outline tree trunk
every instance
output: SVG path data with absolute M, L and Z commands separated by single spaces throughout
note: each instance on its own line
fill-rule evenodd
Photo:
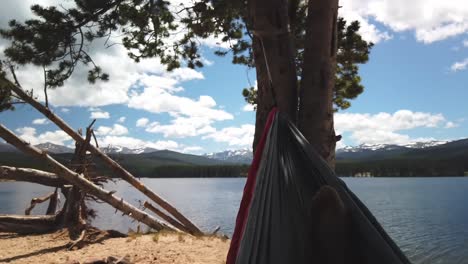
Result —
M 35 216 L 13 215 L 0 215 L 0 232 L 7 232 L 23 234 L 41 233 L 45 233 L 50 232 L 56 230 L 57 222 L 58 215 L 47 215 Z
M 292 41 L 289 30 L 288 4 L 286 0 L 249 0 L 248 5 L 249 15 L 254 34 L 252 48 L 256 68 L 258 89 L 256 121 L 256 128 L 253 146 L 254 150 L 262 134 L 267 118 L 268 114 L 276 102 L 278 109 L 289 116 L 294 122 L 296 120 L 297 104 L 297 82 Z
M 334 168 L 336 139 L 333 120 L 333 91 L 335 80 L 336 56 L 336 45 L 338 0 L 309 0 L 306 37 L 304 54 L 303 69 L 300 86 L 300 98 L 298 124 L 300 130 L 309 142 L 322 157 Z
M 7 166 L 0 166 L 0 179 L 5 180 L 19 181 L 35 183 L 47 186 L 56 187 L 61 187 L 67 183 L 66 181 L 58 177 L 56 174 L 44 171 L 34 169 L 24 168 L 11 167 Z

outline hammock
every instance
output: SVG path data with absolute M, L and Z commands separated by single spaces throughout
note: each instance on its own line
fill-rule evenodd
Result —
M 327 263 L 316 259 L 320 246 L 312 241 L 312 223 L 311 202 L 320 188 L 325 185 L 333 187 L 339 195 L 348 212 L 350 236 L 352 244 L 352 257 L 347 257 L 344 263 L 375 264 L 387 264 L 410 263 L 406 257 L 385 231 L 366 207 L 331 170 L 326 163 L 312 148 L 295 126 L 285 116 L 274 109 L 269 116 L 261 139 L 256 150 L 246 183 L 236 222 L 235 228 L 227 258 L 226 264 L 278 264 Z

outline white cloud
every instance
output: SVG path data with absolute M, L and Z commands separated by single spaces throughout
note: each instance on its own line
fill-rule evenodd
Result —
M 433 128 L 441 126 L 448 123 L 442 114 L 435 114 L 419 112 L 415 112 L 407 110 L 400 110 L 392 114 L 388 113 L 368 114 L 346 113 L 339 113 L 335 114 L 335 126 L 339 135 L 347 132 L 351 133 L 351 138 L 359 144 L 365 143 L 370 144 L 406 144 L 415 141 L 423 141 L 434 140 L 431 138 L 412 138 L 409 136 L 397 132 L 419 128 Z
M 454 62 L 456 63 L 452 64 L 451 69 L 453 72 L 461 71 L 467 69 L 468 65 L 468 58 L 464 59 L 465 60 L 458 62 Z
M 62 108 L 60 109 L 63 113 L 67 113 L 70 112 L 70 109 L 66 108 Z
M 49 123 L 47 119 L 45 118 L 41 118 L 39 119 L 34 119 L 32 122 L 32 124 L 39 125 L 44 125 Z
M 190 98 L 177 96 L 171 94 L 161 89 L 146 87 L 143 92 L 132 97 L 129 103 L 129 107 L 148 111 L 154 113 L 169 113 L 173 115 L 183 115 L 193 117 L 202 117 L 217 121 L 233 119 L 232 115 L 222 110 L 214 109 L 212 108 L 217 105 L 213 98 L 209 96 L 200 96 L 198 100 L 194 100 Z
M 187 137 L 191 137 L 205 134 L 214 132 L 216 130 L 210 125 L 212 121 L 203 117 L 177 117 L 171 121 L 171 124 L 164 125 L 157 122 L 154 122 L 148 125 L 146 131 L 152 133 L 162 133 L 166 137 L 182 138 Z
M 176 81 L 166 82 L 162 82 L 156 78 L 150 77 L 140 80 L 139 85 L 144 89 L 140 93 L 135 90 L 128 104 L 130 108 L 142 109 L 154 113 L 169 113 L 174 119 L 168 124 L 162 124 L 158 122 L 154 122 L 148 125 L 149 120 L 144 118 L 137 121 L 137 126 L 142 127 L 148 126 L 146 131 L 153 133 L 161 133 L 166 137 L 175 137 L 180 138 L 205 134 L 215 131 L 211 124 L 217 121 L 229 120 L 234 118 L 233 115 L 219 108 L 215 100 L 210 96 L 204 95 L 200 96 L 197 100 L 173 94 L 182 91 L 175 86 Z M 196 78 L 195 74 L 190 78 Z M 181 77 L 174 77 L 177 79 L 183 78 Z
M 231 146 L 249 146 L 252 144 L 255 131 L 255 126 L 250 124 L 245 124 L 238 127 L 227 127 L 209 134 L 203 137 L 203 139 L 212 139 L 217 142 L 222 142 L 227 143 Z
M 120 117 L 117 121 L 117 122 L 122 123 L 124 123 L 126 119 L 126 118 L 127 117 L 124 116 Z
M 354 7 L 351 0 L 350 3 L 344 4 L 342 8 L 339 11 L 341 16 L 343 16 L 349 23 L 357 20 L 360 24 L 360 28 L 359 32 L 365 41 L 369 41 L 374 43 L 378 43 L 382 41 L 388 40 L 392 38 L 391 34 L 387 31 L 383 31 L 379 29 L 369 21 L 369 17 L 364 13 L 363 13 L 358 9 L 354 9 L 358 7 Z
M 48 131 L 41 134 L 37 134 L 37 130 L 32 127 L 22 127 L 15 130 L 19 135 L 18 136 L 29 143 L 34 145 L 42 143 L 46 143 L 48 142 L 60 145 L 65 145 L 67 141 L 70 141 L 71 139 L 66 133 L 61 130 L 52 131 Z
M 224 36 L 221 35 L 217 37 L 211 36 L 210 36 L 207 38 L 203 39 L 199 39 L 199 40 L 201 44 L 213 49 L 219 49 L 217 48 L 225 49 L 229 49 L 231 46 L 231 44 L 227 42 L 223 42 L 222 39 Z M 233 44 L 237 43 L 237 41 L 232 41 L 234 42 L 230 42 Z
M 91 114 L 90 118 L 93 119 L 109 119 L 110 117 L 110 116 L 109 112 L 101 111 L 94 111 L 96 112 L 91 112 Z
M 128 134 L 128 130 L 126 127 L 119 124 L 114 124 L 113 127 L 101 126 L 96 130 L 95 131 L 96 135 L 104 136 L 108 135 L 113 136 L 119 136 Z
M 254 106 L 251 104 L 247 104 L 241 109 L 246 112 L 250 112 L 254 111 Z
M 455 128 L 459 126 L 460 125 L 450 121 L 446 123 L 444 127 L 447 128 Z
M 184 147 L 182 150 L 183 153 L 200 154 L 203 149 L 202 147 L 198 146 L 191 146 L 187 147 Z
M 164 77 L 174 79 L 179 82 L 194 80 L 199 80 L 204 79 L 204 77 L 202 73 L 190 68 L 177 68 L 170 72 L 167 72 L 163 74 Z
M 147 118 L 141 118 L 137 120 L 136 123 L 136 127 L 143 127 L 147 126 L 148 122 L 149 124 L 149 119 Z
M 463 46 L 466 47 L 468 47 L 468 39 L 465 39 L 463 42 Z
M 361 31 L 366 39 L 377 42 L 390 36 L 388 32 L 382 31 L 373 25 L 373 21 L 379 22 L 396 32 L 409 31 L 413 31 L 417 40 L 426 43 L 430 43 L 463 34 L 468 31 L 468 7 L 465 0 L 453 0 L 449 1 L 431 0 L 415 0 L 411 1 L 401 0 L 347 0 L 339 3 L 344 7 L 340 9 L 340 14 L 349 20 L 359 20 L 362 25 Z

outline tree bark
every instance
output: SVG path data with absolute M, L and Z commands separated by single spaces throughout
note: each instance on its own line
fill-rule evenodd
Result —
M 334 128 L 333 113 L 333 89 L 335 81 L 337 37 L 337 22 L 338 0 L 309 0 L 306 37 L 304 54 L 303 69 L 300 86 L 300 98 L 298 124 L 299 129 L 309 142 L 322 157 L 334 168 L 336 137 Z
M 79 174 L 72 171 L 55 160 L 45 152 L 33 146 L 19 138 L 10 131 L 0 124 L 0 136 L 8 142 L 22 151 L 38 158 L 49 164 L 56 172 L 68 182 L 79 188 L 83 191 L 98 198 L 136 220 L 141 222 L 156 230 L 160 230 L 165 228 L 170 229 L 167 225 L 158 221 L 157 219 L 126 202 L 122 199 L 113 195 L 113 192 L 110 192 L 96 185 Z
M 297 106 L 297 81 L 292 40 L 289 29 L 288 4 L 286 0 L 249 0 L 248 3 L 249 16 L 251 21 L 253 36 L 253 43 L 252 47 L 257 76 L 258 91 L 256 121 L 256 126 L 253 146 L 254 150 L 263 132 L 268 114 L 276 102 L 278 109 L 289 116 L 294 122 L 296 120 Z
M 7 232 L 23 234 L 41 233 L 45 233 L 50 232 L 56 229 L 57 215 L 28 216 L 18 215 L 0 215 L 0 232 Z
M 171 214 L 194 234 L 203 234 L 199 228 L 183 215 L 174 207 L 147 187 L 130 173 L 98 148 L 90 144 L 87 149 L 93 154 L 98 157 L 118 176 L 129 183 L 164 209 Z M 13 91 L 16 95 L 39 111 L 71 137 L 77 142 L 84 143 L 85 140 L 67 124 L 63 120 L 26 93 L 19 87 L 4 77 L 0 77 L 0 85 L 7 87 Z
M 66 181 L 58 177 L 56 174 L 44 171 L 34 169 L 13 167 L 5 166 L 0 166 L 0 179 L 5 180 L 28 182 L 35 183 L 47 186 L 56 187 L 61 187 L 67 183 Z

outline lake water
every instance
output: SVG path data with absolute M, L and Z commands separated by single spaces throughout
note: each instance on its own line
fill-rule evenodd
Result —
M 468 177 L 463 178 L 344 178 L 345 182 L 370 209 L 392 237 L 414 263 L 444 263 L 449 264 L 468 263 Z M 230 178 L 226 179 L 143 179 L 143 182 L 169 201 L 205 231 L 211 231 L 217 226 L 221 226 L 221 231 L 230 235 L 233 231 L 233 227 L 245 180 L 241 178 Z M 25 183 L 0 183 L 0 213 L 23 213 L 30 199 L 48 193 L 51 188 Z M 135 229 L 137 224 L 132 222 L 129 218 L 114 214 L 116 210 L 104 204 L 99 204 L 94 207 L 98 210 L 98 216 L 94 223 L 98 227 L 106 229 L 115 229 L 125 232 L 130 228 Z M 144 197 L 124 182 L 120 181 L 115 184 L 108 184 L 107 189 L 116 190 L 118 194 L 137 206 Z M 45 210 L 43 206 L 35 209 L 35 213 L 41 213 Z

